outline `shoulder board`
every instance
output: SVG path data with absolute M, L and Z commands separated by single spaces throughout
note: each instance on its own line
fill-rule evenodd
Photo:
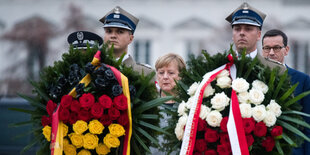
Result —
M 150 65 L 142 63 L 135 63 L 138 65 L 149 68 L 149 69 L 153 69 L 152 68 Z

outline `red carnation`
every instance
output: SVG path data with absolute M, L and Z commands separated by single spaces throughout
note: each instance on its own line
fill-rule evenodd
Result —
M 217 152 L 215 150 L 211 149 L 206 151 L 203 153 L 206 155 L 217 155 Z
M 72 96 L 68 95 L 64 95 L 61 99 L 61 104 L 60 104 L 63 108 L 67 108 L 70 107 L 71 103 L 73 99 Z
M 201 119 L 200 117 L 198 120 L 197 132 L 198 131 L 202 131 L 206 129 L 207 127 L 207 125 L 206 121 Z
M 83 94 L 79 99 L 79 100 L 81 107 L 88 109 L 95 103 L 95 99 L 93 95 L 90 93 L 85 93 L 87 94 Z
M 227 132 L 227 127 L 228 117 L 224 117 L 221 122 L 220 124 L 220 128 L 223 132 Z
M 203 139 L 196 139 L 195 146 L 194 145 L 194 150 L 200 152 L 205 152 L 203 151 L 207 150 L 207 144 L 205 140 Z
M 127 113 L 123 113 L 123 115 L 122 113 L 118 119 L 117 118 L 117 123 L 123 126 L 125 126 L 129 123 L 128 114 Z
M 69 124 L 72 125 L 78 120 L 78 114 L 74 112 L 72 112 L 70 113 Z
M 220 133 L 220 143 L 223 144 L 229 144 L 230 146 L 230 140 L 228 134 L 229 133 Z
M 255 121 L 252 117 L 250 118 L 243 118 L 243 126 L 246 134 L 249 134 L 254 130 L 255 126 Z
M 246 137 L 248 147 L 249 147 L 254 143 L 254 139 L 252 135 L 251 134 L 247 134 Z
M 50 117 L 43 115 L 41 119 L 41 123 L 43 127 L 47 125 L 51 126 L 51 122 L 52 123 L 51 117 Z
M 99 97 L 99 103 L 105 108 L 103 109 L 108 109 L 112 107 L 112 100 L 109 96 L 105 95 L 101 95 L 103 96 Z
M 50 99 L 47 103 L 46 108 L 46 110 L 49 116 L 52 116 L 53 113 L 57 106 L 58 105 L 51 100 Z
M 74 112 L 77 112 L 77 114 L 80 110 L 81 105 L 80 104 L 77 100 L 73 100 L 70 106 L 70 110 Z
M 113 103 L 114 103 L 113 105 L 119 110 L 126 110 L 128 108 L 127 97 L 122 94 L 118 96 L 113 99 Z
M 112 120 L 116 120 L 120 115 L 120 111 L 117 109 L 113 107 L 109 109 L 108 112 L 109 118 Z
M 262 122 L 260 122 L 255 125 L 254 134 L 254 135 L 258 137 L 262 137 L 266 135 L 267 131 L 267 128 L 264 122 L 260 121 Z
M 262 146 L 265 147 L 266 151 L 268 152 L 272 151 L 275 145 L 275 141 L 274 141 L 273 137 L 269 137 L 271 136 L 267 137 L 266 138 L 266 139 L 262 141 Z
M 91 113 L 93 117 L 97 119 L 101 117 L 103 113 L 104 109 L 99 103 L 95 103 L 91 108 Z
M 204 136 L 205 140 L 210 143 L 215 142 L 218 140 L 219 136 L 216 130 L 213 130 L 209 128 L 207 128 Z
M 100 122 L 103 124 L 101 125 L 108 126 L 112 123 L 112 121 L 109 117 L 109 115 L 105 114 L 100 118 Z
M 217 145 L 217 150 L 218 154 L 223 155 L 230 155 L 231 154 L 231 150 L 230 145 L 224 144 L 219 144 L 221 145 Z
M 68 122 L 70 115 L 70 113 L 68 109 L 66 108 L 61 108 L 59 111 L 59 119 L 66 123 L 67 122 Z
M 271 130 L 271 134 L 274 138 L 275 137 L 282 135 L 283 131 L 283 128 L 280 126 L 276 126 Z
M 88 121 L 90 120 L 91 116 L 88 110 L 84 109 L 81 109 L 79 113 L 78 114 L 78 120 L 82 120 L 87 122 Z

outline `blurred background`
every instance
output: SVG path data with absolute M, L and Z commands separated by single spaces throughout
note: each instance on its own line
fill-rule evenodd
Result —
M 186 61 L 189 54 L 199 55 L 202 49 L 207 50 L 211 55 L 228 50 L 232 41 L 231 25 L 224 19 L 243 2 L 248 2 L 249 4 L 267 14 L 264 24 L 262 34 L 271 29 L 276 28 L 283 30 L 289 37 L 290 53 L 286 58 L 286 64 L 309 75 L 310 71 L 310 0 L 304 0 L 190 0 L 86 0 L 0 0 L 0 115 L 0 127 L 2 131 L 0 135 L 0 154 L 18 154 L 22 147 L 29 143 L 33 137 L 27 136 L 17 140 L 11 139 L 18 134 L 32 127 L 27 125 L 23 128 L 8 128 L 8 124 L 30 119 L 28 116 L 21 113 L 10 111 L 6 108 L 13 107 L 22 107 L 29 108 L 27 102 L 17 97 L 16 93 L 31 95 L 31 87 L 27 79 L 38 80 L 40 70 L 46 66 L 53 65 L 54 61 L 61 59 L 61 55 L 68 51 L 67 35 L 78 30 L 84 30 L 96 33 L 103 37 L 104 33 L 102 25 L 98 20 L 117 5 L 141 19 L 136 29 L 134 42 L 130 46 L 129 52 L 137 62 L 149 64 L 153 67 L 158 57 L 169 52 L 179 53 Z M 34 154 L 35 148 L 27 153 Z M 261 52 L 261 40 L 258 45 Z

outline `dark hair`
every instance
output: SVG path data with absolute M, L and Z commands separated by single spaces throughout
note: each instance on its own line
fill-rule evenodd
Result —
M 272 29 L 272 30 L 267 31 L 264 35 L 262 39 L 262 43 L 263 45 L 263 41 L 265 37 L 269 37 L 280 36 L 282 37 L 284 46 L 286 47 L 288 42 L 288 39 L 286 34 L 280 30 L 276 29 Z

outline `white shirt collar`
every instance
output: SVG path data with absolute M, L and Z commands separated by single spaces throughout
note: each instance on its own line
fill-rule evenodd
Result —
M 253 59 L 255 58 L 258 52 L 257 53 L 257 49 L 255 49 L 255 50 L 251 52 L 248 54 L 246 54 L 246 57 L 249 57 Z M 239 58 L 239 54 L 237 51 L 237 55 Z
M 130 55 L 128 54 L 130 53 L 126 53 L 124 57 L 123 58 L 122 62 L 123 62 L 127 59 L 128 59 Z M 120 59 L 118 58 L 120 57 L 116 58 L 116 60 Z

